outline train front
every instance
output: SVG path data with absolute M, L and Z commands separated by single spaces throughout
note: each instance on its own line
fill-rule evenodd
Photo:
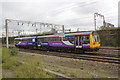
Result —
M 97 32 L 92 32 L 94 33 L 90 34 L 90 49 L 93 51 L 98 51 L 100 46 L 100 40 L 99 36 Z

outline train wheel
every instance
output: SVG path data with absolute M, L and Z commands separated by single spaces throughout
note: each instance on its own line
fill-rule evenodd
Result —
M 82 49 L 75 49 L 75 53 L 81 54 L 86 52 Z

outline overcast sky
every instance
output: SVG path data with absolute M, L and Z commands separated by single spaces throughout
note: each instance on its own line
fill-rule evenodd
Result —
M 0 24 L 0 28 L 2 28 L 4 24 L 4 20 L 7 18 L 7 19 L 24 20 L 33 21 L 42 22 L 58 24 L 65 25 L 66 30 L 67 29 L 71 28 L 73 32 L 74 31 L 78 29 L 76 28 L 80 28 L 80 30 L 94 30 L 93 20 L 94 20 L 93 16 L 95 12 L 97 12 L 105 16 L 106 23 L 107 22 L 114 24 L 117 28 L 118 24 L 118 1 L 120 0 L 25 0 L 20 0 L 19 2 L 16 0 L 5 0 L 0 2 L 0 9 L 2 9 L 0 15 L 0 23 L 2 22 L 3 23 L 1 26 Z M 98 17 L 97 20 L 97 26 L 102 26 L 102 19 Z M 16 26 L 12 26 L 11 29 L 16 29 Z M 24 30 L 25 27 L 21 28 Z M 2 13 L 2 17 L 1 15 Z

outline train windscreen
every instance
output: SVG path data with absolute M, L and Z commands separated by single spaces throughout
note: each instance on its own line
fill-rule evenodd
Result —
M 99 37 L 96 33 L 96 35 L 93 35 L 93 38 L 94 42 L 100 41 Z

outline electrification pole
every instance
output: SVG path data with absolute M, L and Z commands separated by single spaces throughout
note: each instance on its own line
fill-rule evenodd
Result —
M 94 13 L 94 22 L 95 32 L 97 30 L 96 25 L 96 16 L 99 16 L 103 18 L 103 26 L 105 26 L 105 19 L 104 15 L 98 14 L 99 13 Z
M 20 23 L 22 23 L 22 25 L 25 23 L 29 24 L 27 25 L 32 24 L 32 27 L 34 24 L 36 28 L 36 24 L 37 26 L 39 23 L 41 28 L 41 23 L 45 28 L 46 24 L 49 28 L 49 24 L 50 25 L 56 26 L 54 25 L 59 26 L 61 26 L 64 34 L 64 25 L 53 24 L 49 23 L 51 24 L 48 23 L 38 22 L 27 21 L 19 20 L 5 19 L 5 23 L 6 33 L 6 47 L 9 48 L 9 42 L 8 37 L 9 39 L 8 34 L 8 29 L 9 31 L 8 27 L 8 23 L 11 22 L 17 22 L 19 26 Z M 38 31 L 38 29 L 36 29 L 36 34 Z M 20 36 L 20 32 L 18 32 L 19 37 Z
M 63 34 L 65 33 L 64 26 L 65 25 L 62 26 Z
M 94 13 L 94 22 L 95 32 L 96 30 L 96 13 Z
M 106 24 L 105 19 L 104 15 L 103 14 L 103 26 L 105 26 L 105 22 Z
M 8 35 L 8 19 L 5 20 L 6 33 L 6 47 L 9 48 Z

